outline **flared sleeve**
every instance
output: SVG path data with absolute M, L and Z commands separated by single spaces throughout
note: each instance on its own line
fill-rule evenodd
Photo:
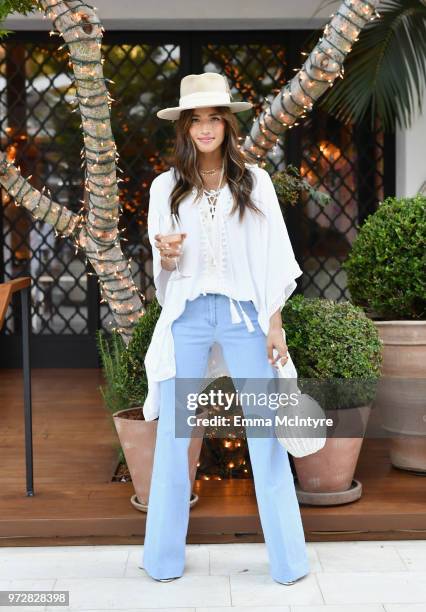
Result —
M 157 176 L 151 183 L 149 195 L 148 220 L 148 236 L 152 248 L 153 264 L 153 279 L 156 290 L 156 296 L 160 305 L 163 306 L 168 281 L 172 272 L 164 269 L 161 265 L 161 259 L 159 250 L 155 245 L 155 235 L 161 232 L 161 228 L 160 219 L 165 200 L 168 196 Z
M 296 260 L 284 219 L 271 177 L 266 170 L 262 169 L 262 198 L 264 202 L 264 210 L 267 217 L 266 232 L 266 272 L 265 295 L 266 312 L 269 319 L 277 310 L 282 310 L 286 302 L 297 286 L 295 279 L 303 273 Z

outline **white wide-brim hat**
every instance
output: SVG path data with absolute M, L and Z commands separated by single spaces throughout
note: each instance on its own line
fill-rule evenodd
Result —
M 191 74 L 182 78 L 180 85 L 180 93 L 179 106 L 162 109 L 157 112 L 157 116 L 162 119 L 173 120 L 177 120 L 182 110 L 205 107 L 226 106 L 234 113 L 244 111 L 253 107 L 253 104 L 249 102 L 231 102 L 231 92 L 226 77 L 218 73 L 210 72 L 206 72 L 201 74 Z

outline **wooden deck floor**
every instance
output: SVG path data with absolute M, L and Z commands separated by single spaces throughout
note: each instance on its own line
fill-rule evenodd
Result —
M 109 414 L 103 406 L 99 385 L 103 383 L 101 371 L 97 369 L 33 369 L 32 374 L 34 469 L 34 497 L 26 497 L 22 385 L 21 370 L 2 369 L 0 373 L 0 546 L 21 545 L 143 543 L 146 515 L 132 507 L 129 500 L 134 491 L 131 484 L 110 482 L 116 467 L 118 440 Z M 365 439 L 355 477 L 363 483 L 363 494 L 361 500 L 338 507 L 315 507 L 300 505 L 307 541 L 390 539 L 426 539 L 426 478 L 392 468 L 388 458 L 387 439 Z M 238 542 L 259 542 L 263 540 L 252 481 L 231 480 L 227 481 L 196 481 L 195 491 L 201 496 L 198 503 L 191 511 L 187 543 Z

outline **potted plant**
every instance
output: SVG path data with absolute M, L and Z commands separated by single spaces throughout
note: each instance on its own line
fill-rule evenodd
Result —
M 382 378 L 387 384 L 380 384 L 377 402 L 382 414 L 383 426 L 391 434 L 390 447 L 391 463 L 396 467 L 426 473 L 426 425 L 424 421 L 424 383 L 426 375 L 426 198 L 423 194 L 409 198 L 388 198 L 380 204 L 377 211 L 368 217 L 359 231 L 348 257 L 343 266 L 348 276 L 348 286 L 353 302 L 364 308 L 377 327 L 383 343 L 383 357 Z
M 145 421 L 142 408 L 147 392 L 147 383 L 144 360 L 155 325 L 161 310 L 155 297 L 147 308 L 145 314 L 139 319 L 127 348 L 118 332 L 113 331 L 109 340 L 103 330 L 97 332 L 97 343 L 103 364 L 106 386 L 100 388 L 106 406 L 110 412 L 118 435 L 121 447 L 121 458 L 125 458 L 131 477 L 135 492 L 130 501 L 137 510 L 147 511 L 153 464 L 158 420 Z M 197 464 L 203 439 L 200 431 L 190 441 L 188 454 L 190 479 L 193 486 L 197 469 Z M 190 504 L 191 508 L 198 500 L 198 496 L 192 492 Z
M 381 353 L 381 343 L 376 327 L 360 308 L 347 301 L 341 302 L 319 298 L 307 298 L 301 295 L 295 295 L 286 304 L 282 312 L 283 325 L 286 331 L 287 344 L 298 373 L 298 385 L 303 393 L 307 392 L 319 402 L 327 417 L 332 418 L 334 430 L 328 431 L 325 446 L 315 453 L 302 457 L 292 457 L 298 481 L 296 486 L 299 502 L 315 505 L 330 505 L 344 503 L 360 498 L 362 489 L 360 483 L 353 478 L 363 440 L 378 377 L 380 373 Z

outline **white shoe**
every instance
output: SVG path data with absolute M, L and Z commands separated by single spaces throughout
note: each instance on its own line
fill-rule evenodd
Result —
M 159 579 L 155 578 L 153 579 L 159 581 L 164 582 L 169 582 L 174 580 L 180 577 L 171 577 L 173 578 L 169 578 Z M 142 564 L 137 566 L 139 567 L 138 568 L 143 570 L 146 571 Z
M 295 583 L 305 576 L 305 575 L 290 581 L 279 581 L 277 580 L 278 583 L 286 585 L 291 585 Z

